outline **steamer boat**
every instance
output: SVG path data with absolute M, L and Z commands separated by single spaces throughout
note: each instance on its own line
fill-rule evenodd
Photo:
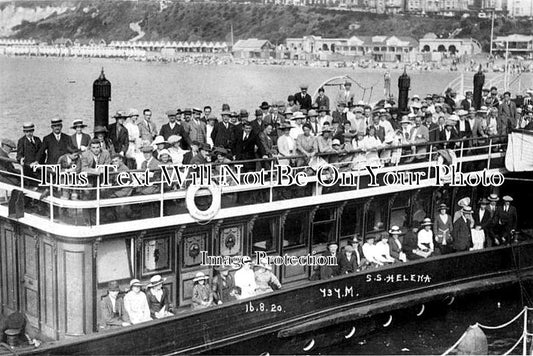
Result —
M 336 342 L 364 333 L 373 324 L 390 324 L 393 310 L 414 308 L 413 318 L 431 303 L 451 304 L 455 296 L 508 285 L 530 279 L 533 274 L 533 243 L 527 234 L 532 221 L 523 219 L 517 244 L 456 253 L 366 270 L 325 280 L 309 281 L 313 271 L 309 266 L 277 266 L 274 271 L 284 287 L 277 291 L 200 310 L 190 309 L 194 275 L 200 271 L 211 276 L 214 268 L 201 264 L 200 250 L 212 256 L 253 256 L 259 252 L 274 256 L 302 256 L 325 252 L 328 241 L 335 240 L 343 247 L 356 234 L 380 233 L 397 224 L 402 231 L 434 215 L 439 204 L 444 203 L 456 210 L 458 200 L 469 196 L 473 202 L 494 192 L 513 195 L 518 211 L 526 215 L 533 194 L 528 183 L 519 179 L 510 180 L 500 187 L 484 186 L 470 187 L 436 183 L 436 155 L 430 144 L 424 161 L 374 168 L 378 185 L 371 185 L 371 172 L 364 169 L 355 174 L 355 184 L 348 186 L 320 184 L 315 174 L 307 176 L 304 187 L 269 184 L 275 173 L 270 171 L 266 184 L 230 185 L 209 192 L 201 191 L 188 202 L 186 188 L 147 195 L 135 195 L 122 198 L 104 198 L 108 189 L 99 182 L 87 199 L 75 200 L 66 192 L 70 187 L 49 184 L 50 195 L 43 199 L 42 192 L 27 186 L 28 177 L 20 176 L 20 186 L 0 182 L 0 187 L 9 197 L 0 207 L 0 277 L 2 313 L 23 312 L 31 326 L 47 340 L 39 348 L 21 347 L 15 352 L 49 355 L 72 354 L 173 354 L 212 353 L 246 343 L 246 351 L 286 353 L 310 352 L 322 332 L 335 330 L 339 336 Z M 163 276 L 177 312 L 174 316 L 109 331 L 98 330 L 99 301 L 106 293 L 107 282 L 117 279 L 124 290 L 133 277 L 145 281 L 157 274 Z M 476 151 L 467 153 L 469 140 L 463 140 L 456 150 L 458 171 L 465 174 L 500 173 L 512 178 L 503 166 L 505 139 L 491 136 Z M 407 173 L 424 172 L 418 184 L 395 185 L 385 184 L 384 177 L 389 172 Z M 200 221 L 191 215 L 191 205 L 200 205 L 203 198 L 212 206 L 219 202 L 211 219 Z M 142 216 L 133 218 L 116 214 L 117 208 L 125 206 L 142 212 Z M 264 350 L 262 343 L 249 340 L 277 340 Z M 213 192 L 221 196 L 208 198 Z

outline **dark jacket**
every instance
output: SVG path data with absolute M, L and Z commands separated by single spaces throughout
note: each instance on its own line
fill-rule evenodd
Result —
M 325 280 L 333 277 L 339 275 L 340 271 L 340 270 L 338 265 L 333 266 L 327 265 L 323 265 L 325 266 L 320 266 L 320 278 L 321 280 Z M 331 253 L 328 251 L 323 254 L 323 256 L 331 256 Z M 340 254 L 338 253 L 336 254 L 337 264 L 340 259 Z
M 339 272 L 341 275 L 356 272 L 359 267 L 356 254 L 354 250 L 351 256 L 351 258 L 349 261 L 345 253 L 340 254 L 338 261 L 339 268 Z
M 160 301 L 158 301 L 156 297 L 151 293 L 151 288 L 146 291 L 146 297 L 148 302 L 151 318 L 156 320 L 155 313 L 160 311 L 164 306 L 166 311 L 170 311 L 170 297 L 168 289 L 164 287 L 162 289 L 163 293 Z
M 163 125 L 162 124 L 159 134 L 161 136 L 167 141 L 169 137 L 173 135 L 178 135 L 182 137 L 182 140 L 180 141 L 180 145 L 182 149 L 187 150 L 189 147 L 189 136 L 183 124 L 180 124 L 176 123 L 176 125 L 171 130 L 169 123 L 167 123 Z
M 480 221 L 480 216 L 479 209 L 475 209 L 473 216 L 475 223 L 481 225 L 482 229 L 487 233 L 487 229 L 489 226 L 491 222 L 491 215 L 489 210 L 485 209 L 483 216 L 483 217 Z
M 78 146 L 76 138 L 76 134 L 74 134 L 70 136 L 72 145 L 72 147 L 74 147 L 81 150 L 81 146 L 89 147 L 90 142 L 91 140 L 91 136 L 85 133 L 82 133 L 81 144 L 81 145 L 79 148 Z
M 121 128 L 120 132 L 117 137 L 117 124 L 115 123 L 110 125 L 109 124 L 108 133 L 108 137 L 113 144 L 116 153 L 124 152 L 125 155 L 128 150 L 129 144 L 129 137 L 128 130 L 124 127 Z
M 44 159 L 45 164 L 57 164 L 59 157 L 68 152 L 69 147 L 72 147 L 72 143 L 71 138 L 67 135 L 63 133 L 60 134 L 60 139 L 61 140 L 57 141 L 54 134 L 50 132 L 50 134 L 44 137 L 43 140 L 42 145 L 37 154 L 36 160 L 41 163 Z M 46 156 L 46 159 L 43 158 Z
M 294 95 L 295 99 L 295 102 L 300 105 L 300 109 L 303 109 L 308 110 L 312 108 L 312 99 L 311 97 L 307 92 L 305 96 L 303 96 L 301 92 L 299 92 Z
M 215 125 L 211 134 L 211 137 L 215 147 L 222 147 L 228 149 L 232 149 L 234 137 L 234 129 L 232 124 L 228 123 L 228 127 L 226 128 L 224 122 L 219 122 L 215 124 Z
M 235 156 L 235 160 L 247 160 L 256 158 L 256 149 L 259 156 L 261 158 L 264 154 L 263 146 L 261 144 L 258 136 L 252 131 L 246 140 L 244 139 L 243 134 L 236 136 L 233 147 L 232 152 Z M 247 171 L 254 170 L 255 162 L 244 163 L 244 169 Z
M 453 245 L 456 251 L 465 251 L 469 250 L 469 248 L 473 246 L 472 242 L 471 233 L 471 229 L 470 224 L 467 220 L 466 223 L 462 215 L 453 225 L 452 235 L 453 237 Z
M 440 147 L 446 149 L 454 149 L 456 145 L 456 142 L 450 142 L 444 143 L 444 142 L 440 144 Z M 455 129 L 452 129 L 451 132 L 450 139 L 448 140 L 455 140 L 459 139 L 459 137 Z M 446 130 L 444 130 L 440 132 L 439 141 L 447 141 L 446 134 Z
M 230 273 L 224 278 L 220 275 L 214 276 L 212 285 L 214 301 L 218 303 L 218 301 L 223 301 L 221 302 L 226 303 L 236 299 L 235 297 L 230 294 L 235 287 L 234 277 Z
M 33 162 L 37 161 L 37 156 L 38 152 L 42 145 L 41 139 L 37 137 L 33 137 L 34 141 L 33 145 L 28 139 L 25 135 L 18 140 L 17 147 L 17 154 L 16 158 L 18 162 L 21 162 L 21 159 L 24 158 L 24 162 L 27 166 Z M 42 161 L 37 163 L 43 163 Z

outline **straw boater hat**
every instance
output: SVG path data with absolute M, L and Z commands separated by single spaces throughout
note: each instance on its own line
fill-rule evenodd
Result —
M 169 136 L 168 140 L 167 140 L 170 145 L 171 143 L 171 145 L 181 141 L 182 139 L 183 138 L 179 135 L 172 135 L 170 136 Z
M 163 138 L 164 137 L 159 135 L 157 136 L 156 137 L 152 143 L 153 146 L 155 146 L 159 144 L 165 144 L 168 142 Z
M 207 276 L 202 272 L 197 272 L 194 279 L 193 278 L 193 282 L 197 282 L 201 280 L 205 280 L 209 279 L 209 276 Z
M 298 112 L 295 112 L 291 118 L 291 120 L 301 119 L 305 119 L 305 115 L 300 111 L 296 111 Z
M 432 224 L 431 219 L 429 218 L 425 218 L 421 224 L 421 226 L 431 226 Z
M 494 194 L 490 194 L 488 198 L 488 200 L 492 202 L 496 202 L 500 200 L 499 199 L 498 195 L 493 193 Z
M 511 196 L 507 195 L 505 196 L 501 199 L 505 202 L 512 202 L 513 200 L 513 198 Z
M 321 134 L 322 134 L 326 132 L 332 132 L 333 130 L 331 128 L 327 127 L 323 128 L 322 127 Z
M 75 129 L 76 127 L 80 127 L 84 128 L 88 126 L 84 124 L 82 119 L 75 119 L 72 124 L 71 129 Z
M 388 232 L 389 234 L 394 235 L 400 235 L 402 233 L 399 227 L 395 225 L 393 226 L 392 226 Z
M 456 122 L 455 121 L 448 118 L 448 119 L 445 120 L 445 126 L 450 126 L 454 127 L 456 124 Z
M 122 118 L 127 119 L 129 117 L 125 110 L 118 110 L 113 117 L 113 118 L 117 119 Z
M 464 207 L 465 206 L 469 206 L 471 201 L 469 197 L 465 197 L 461 199 L 457 202 L 458 206 Z
M 24 132 L 29 131 L 34 131 L 35 129 L 35 125 L 31 122 L 25 122 L 23 125 L 23 130 Z
M 317 111 L 312 109 L 310 111 L 309 109 L 308 116 L 309 117 L 317 117 L 318 115 Z
M 132 279 L 130 282 L 130 288 L 135 286 L 142 287 L 143 285 L 140 281 L 139 279 Z
M 147 286 L 147 288 L 155 287 L 156 286 L 163 283 L 166 279 L 167 278 L 162 278 L 161 275 L 155 275 L 150 279 L 150 283 Z
M 51 119 L 51 126 L 62 125 L 62 119 L 58 118 L 53 118 L 55 119 Z
M 462 208 L 461 212 L 464 214 L 472 214 L 473 212 L 471 207 L 470 206 L 466 206 Z
M 468 115 L 468 112 L 465 110 L 461 109 L 457 111 L 456 113 L 457 117 L 458 115 L 459 117 Z
M 195 107 L 192 109 L 193 113 L 201 114 L 202 112 L 202 110 L 200 108 L 196 107 Z
M 400 124 L 405 124 L 403 123 L 410 124 L 412 123 L 411 120 L 409 120 L 408 116 L 403 115 L 405 116 L 402 117 L 402 121 L 401 119 Z

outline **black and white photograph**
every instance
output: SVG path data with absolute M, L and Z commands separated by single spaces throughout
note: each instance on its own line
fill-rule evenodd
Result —
M 0 355 L 533 355 L 533 0 L 0 0 Z

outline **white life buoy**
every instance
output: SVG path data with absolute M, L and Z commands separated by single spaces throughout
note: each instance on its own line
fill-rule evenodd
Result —
M 201 221 L 209 220 L 213 219 L 220 209 L 221 205 L 221 192 L 219 187 L 215 185 L 199 186 L 201 185 L 190 186 L 187 190 L 186 201 L 186 205 L 190 215 L 194 218 Z M 194 201 L 197 191 L 201 189 L 208 189 L 212 197 L 212 202 L 207 210 L 199 210 Z

